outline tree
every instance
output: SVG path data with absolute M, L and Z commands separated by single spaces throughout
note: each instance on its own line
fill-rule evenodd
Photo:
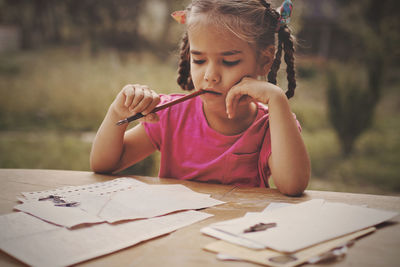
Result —
M 348 40 L 342 40 L 348 42 L 348 46 L 351 52 L 347 63 L 357 67 L 350 71 L 351 76 L 358 76 L 361 71 L 367 74 L 362 76 L 363 82 L 355 81 L 348 77 L 340 83 L 337 72 L 330 72 L 328 79 L 328 90 L 327 92 L 329 115 L 331 122 L 339 137 L 343 153 L 346 156 L 352 152 L 355 141 L 362 133 L 370 127 L 376 106 L 379 101 L 381 94 L 384 75 L 388 65 L 396 64 L 393 59 L 398 55 L 398 47 L 396 52 L 391 49 L 398 45 L 399 35 L 397 31 L 400 25 L 395 6 L 395 0 L 380 0 L 348 1 L 338 0 L 342 7 L 342 18 L 340 18 L 342 29 L 350 33 L 352 37 Z
M 4 0 L 0 2 L 0 23 L 17 25 L 21 28 L 22 36 L 23 48 L 30 48 L 41 45 L 51 43 L 63 43 L 67 42 L 82 43 L 89 41 L 92 45 L 94 50 L 97 45 L 111 46 L 122 48 L 128 47 L 134 49 L 141 45 L 144 38 L 138 34 L 139 24 L 139 18 L 143 8 L 144 0 L 107 0 L 103 1 L 89 0 L 65 0 L 61 1 L 51 0 Z

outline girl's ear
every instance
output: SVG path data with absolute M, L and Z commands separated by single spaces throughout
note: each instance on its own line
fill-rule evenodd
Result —
M 274 60 L 275 54 L 275 47 L 272 45 L 269 46 L 264 49 L 260 51 L 259 64 L 258 74 L 259 76 L 263 76 L 267 75 L 270 70 L 271 67 Z

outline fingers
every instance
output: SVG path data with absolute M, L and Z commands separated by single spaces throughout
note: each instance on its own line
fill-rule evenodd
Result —
M 228 118 L 233 118 L 235 114 L 234 113 L 235 109 L 236 110 L 237 105 L 238 95 L 232 93 L 230 92 L 232 91 L 228 92 L 226 99 L 226 111 Z
M 150 90 L 144 91 L 144 96 L 141 102 L 137 105 L 136 109 L 144 115 L 146 115 L 150 113 L 159 103 L 160 102 L 160 98 L 158 94 L 152 90 L 148 89 Z
M 155 113 L 150 113 L 148 114 L 144 117 L 138 120 L 141 122 L 145 122 L 154 123 L 159 121 L 160 120 L 158 115 Z
M 235 117 L 235 112 L 240 101 L 251 99 L 250 98 L 247 91 L 246 87 L 240 86 L 240 83 L 231 88 L 227 94 L 225 101 L 226 101 L 226 109 L 227 117 L 231 119 Z
M 229 118 L 233 118 L 238 107 L 238 105 L 251 102 L 260 102 L 266 104 L 268 104 L 270 98 L 274 95 L 278 94 L 282 94 L 282 90 L 277 86 L 264 81 L 261 81 L 251 77 L 244 77 L 228 91 L 226 98 L 226 111 Z
M 126 109 L 132 114 L 141 113 L 144 115 L 148 114 L 157 106 L 160 101 L 159 95 L 145 85 L 133 84 L 135 85 L 129 85 L 125 86 L 122 90 L 122 94 L 124 97 L 123 104 Z

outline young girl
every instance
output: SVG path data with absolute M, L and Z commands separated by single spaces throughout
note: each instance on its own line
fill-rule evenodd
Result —
M 244 186 L 268 187 L 268 180 L 271 175 L 275 184 L 282 193 L 289 195 L 299 195 L 306 189 L 310 174 L 310 163 L 296 120 L 289 107 L 288 98 L 293 96 L 296 84 L 294 74 L 293 41 L 288 27 L 283 22 L 288 19 L 282 16 L 264 0 L 193 0 L 192 4 L 185 10 L 183 18 L 186 22 L 186 31 L 182 39 L 179 68 L 178 84 L 185 90 L 207 90 L 216 92 L 204 94 L 156 113 L 150 113 L 158 104 L 167 102 L 183 96 L 181 94 L 159 95 L 146 85 L 132 84 L 124 87 L 111 105 L 99 129 L 93 144 L 90 160 L 92 171 L 106 173 L 116 172 L 142 160 L 157 150 L 161 150 L 160 177 Z M 276 75 L 280 65 L 282 49 L 287 66 L 288 89 L 285 95 L 282 89 L 276 86 Z M 127 131 L 126 126 L 116 126 L 116 122 L 140 112 L 145 115 L 140 124 Z M 282 13 L 291 13 L 290 0 L 285 0 L 285 8 L 281 7 Z M 257 78 L 268 74 L 269 83 Z M 275 35 L 278 35 L 278 47 L 275 55 Z

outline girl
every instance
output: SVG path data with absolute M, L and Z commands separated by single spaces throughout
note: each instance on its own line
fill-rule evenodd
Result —
M 208 93 L 155 113 L 150 113 L 158 104 L 168 102 L 182 96 L 181 94 L 167 95 L 159 95 L 147 86 L 136 84 L 125 86 L 111 105 L 94 141 L 90 158 L 92 171 L 105 173 L 116 172 L 144 159 L 156 150 L 161 150 L 161 159 L 159 176 L 186 180 L 247 186 L 268 187 L 268 180 L 271 175 L 275 184 L 282 193 L 289 195 L 300 195 L 306 188 L 310 174 L 310 163 L 296 120 L 289 107 L 288 98 L 293 96 L 296 84 L 294 75 L 293 42 L 289 29 L 283 22 L 289 18 L 283 17 L 264 0 L 193 0 L 192 4 L 187 8 L 182 19 L 186 21 L 186 31 L 182 39 L 179 68 L 178 84 L 185 90 L 208 90 L 216 93 Z M 276 85 L 276 75 L 280 65 L 282 50 L 284 50 L 287 65 L 288 89 L 286 94 Z M 140 112 L 145 115 L 140 124 L 127 131 L 125 126 L 116 126 L 115 122 Z M 286 0 L 281 13 L 291 13 L 290 0 Z M 268 74 L 269 83 L 256 78 Z M 279 40 L 275 56 L 275 36 L 277 32 Z

